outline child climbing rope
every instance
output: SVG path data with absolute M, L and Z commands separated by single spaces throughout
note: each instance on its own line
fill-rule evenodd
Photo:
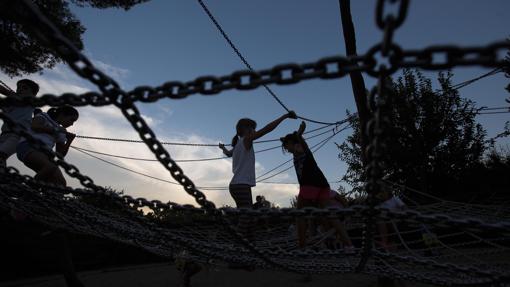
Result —
M 66 128 L 72 126 L 79 116 L 78 110 L 70 106 L 63 106 L 49 109 L 47 113 L 41 112 L 35 115 L 32 121 L 31 128 L 29 132 L 33 137 L 42 141 L 47 148 L 52 149 L 55 145 L 55 151 L 62 156 L 66 155 L 73 140 L 75 135 L 66 131 Z M 17 158 L 21 161 L 28 167 L 36 172 L 36 179 L 63 186 L 66 186 L 66 182 L 60 170 L 48 157 L 45 153 L 34 148 L 26 139 L 22 138 L 17 147 Z
M 255 155 L 253 147 L 253 141 L 264 136 L 274 130 L 280 123 L 289 118 L 296 119 L 297 117 L 295 113 L 291 111 L 268 124 L 260 130 L 256 131 L 256 122 L 247 118 L 243 118 L 239 120 L 236 126 L 236 134 L 232 140 L 232 150 L 228 150 L 224 145 L 220 143 L 219 147 L 225 155 L 233 158 L 232 163 L 232 170 L 234 174 L 229 186 L 229 191 L 235 202 L 237 207 L 252 208 L 253 202 L 251 188 L 256 185 L 255 168 Z
M 297 208 L 312 207 L 326 207 L 330 202 L 330 196 L 331 189 L 327 180 L 321 170 L 318 166 L 312 153 L 307 144 L 302 136 L 306 127 L 304 120 L 297 131 L 287 135 L 281 139 L 282 145 L 282 149 L 294 155 L 294 164 L 300 188 L 297 200 Z M 306 233 L 308 228 L 308 224 L 305 219 L 298 219 L 296 223 L 298 231 L 298 243 L 301 248 L 304 248 L 306 244 Z M 328 223 L 334 225 L 338 233 L 345 234 L 341 229 L 342 227 L 338 221 L 332 221 Z M 353 249 L 350 240 L 345 240 L 350 253 Z
M 1 128 L 0 143 L 0 167 L 5 167 L 7 159 L 16 152 L 16 150 L 20 137 L 18 134 L 14 133 L 8 125 L 4 123 Z M 0 93 L 8 97 L 35 97 L 39 90 L 39 85 L 31 80 L 27 79 L 22 79 L 17 82 L 17 87 L 16 92 L 13 91 L 6 86 L 0 84 Z M 31 106 L 8 106 L 3 108 L 6 114 L 18 124 L 19 124 L 29 130 L 32 118 L 32 114 L 35 109 Z

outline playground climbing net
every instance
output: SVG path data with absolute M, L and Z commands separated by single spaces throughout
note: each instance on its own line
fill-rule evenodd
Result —
M 386 79 L 400 68 L 418 68 L 433 70 L 475 65 L 493 68 L 501 67 L 505 62 L 504 55 L 510 47 L 510 43 L 503 41 L 480 47 L 434 46 L 417 50 L 406 50 L 393 41 L 394 32 L 405 22 L 409 1 L 377 1 L 376 24 L 383 32 L 382 40 L 363 55 L 347 57 L 335 56 L 304 64 L 286 63 L 264 70 L 242 70 L 223 76 L 204 76 L 188 82 L 170 81 L 158 87 L 141 86 L 126 92 L 111 78 L 97 69 L 29 0 L 2 2 L 1 16 L 29 27 L 33 35 L 50 47 L 79 75 L 95 84 L 100 91 L 81 94 L 46 95 L 33 99 L 0 98 L 0 118 L 35 147 L 45 153 L 70 176 L 79 180 L 83 187 L 74 189 L 47 184 L 21 174 L 11 166 L 0 171 L 0 208 L 20 210 L 41 223 L 71 232 L 91 235 L 141 247 L 159 255 L 173 257 L 184 248 L 188 256 L 200 262 L 222 261 L 246 264 L 256 267 L 303 273 L 332 273 L 357 272 L 443 285 L 501 286 L 510 282 L 508 260 L 510 224 L 508 206 L 493 207 L 464 204 L 438 200 L 428 205 L 410 205 L 409 209 L 398 211 L 380 208 L 374 197 L 384 188 L 392 188 L 404 194 L 408 188 L 384 181 L 380 158 L 384 150 L 384 106 L 390 102 L 386 92 Z M 197 94 L 212 95 L 227 90 L 248 90 L 271 84 L 288 85 L 312 79 L 337 79 L 347 76 L 352 72 L 364 72 L 378 80 L 368 99 L 372 117 L 367 126 L 370 143 L 366 150 L 367 204 L 343 208 L 318 209 L 314 208 L 294 209 L 290 208 L 253 210 L 249 209 L 217 208 L 194 184 L 172 158 L 141 116 L 136 102 L 152 103 L 164 98 L 178 99 Z M 113 105 L 119 109 L 159 161 L 200 207 L 119 195 L 95 184 L 93 180 L 34 138 L 4 112 L 4 107 L 13 105 L 60 106 L 65 104 L 75 106 L 98 106 Z M 288 228 L 296 218 L 348 218 L 348 229 L 354 241 L 362 244 L 353 255 L 323 247 L 327 232 L 313 236 L 307 249 L 297 249 L 295 237 Z M 392 251 L 376 247 L 380 237 L 375 230 L 378 221 L 394 225 L 394 231 L 389 235 L 396 238 Z M 249 240 L 234 227 L 237 219 L 242 216 L 269 222 L 261 227 L 257 225 L 254 237 Z M 138 210 L 161 212 L 170 211 L 184 219 L 164 223 L 147 219 Z M 106 198 L 115 208 L 105 208 L 81 199 L 90 197 Z M 396 14 L 387 13 L 390 2 L 399 7 Z

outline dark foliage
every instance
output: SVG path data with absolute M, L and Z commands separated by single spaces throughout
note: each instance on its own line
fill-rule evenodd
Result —
M 0 44 L 0 70 L 4 73 L 12 77 L 39 72 L 46 68 L 53 68 L 61 59 L 50 48 L 46 47 L 37 39 L 32 34 L 28 26 L 18 23 L 6 7 L 14 4 L 13 0 L 0 2 Z M 39 8 L 72 43 L 79 49 L 83 49 L 82 35 L 85 29 L 69 8 L 69 2 L 73 3 L 79 6 L 89 6 L 97 8 L 110 8 L 114 7 L 126 9 L 138 4 L 149 0 L 53 0 L 49 1 L 45 0 L 34 0 L 34 2 Z
M 411 187 L 433 195 L 445 195 L 445 192 L 461 200 L 467 199 L 464 193 L 455 189 L 444 189 L 462 181 L 467 170 L 474 170 L 482 161 L 485 149 L 485 132 L 480 124 L 476 123 L 475 118 L 477 111 L 473 102 L 469 100 L 461 98 L 457 90 L 452 89 L 451 79 L 452 73 L 440 73 L 438 79 L 441 87 L 440 91 L 433 91 L 431 81 L 417 71 L 405 70 L 403 76 L 391 83 L 390 94 L 391 104 L 387 105 L 387 110 L 383 113 L 388 116 L 389 123 L 385 129 L 385 151 L 382 161 L 385 168 L 384 177 L 390 181 Z M 343 179 L 354 187 L 355 191 L 361 191 L 364 180 L 360 143 L 360 131 L 359 124 L 356 119 L 352 121 L 353 133 L 343 144 L 339 145 L 340 153 L 339 157 L 348 164 L 348 170 Z

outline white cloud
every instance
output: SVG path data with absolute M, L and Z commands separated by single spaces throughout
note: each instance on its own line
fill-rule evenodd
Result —
M 91 60 L 94 66 L 103 72 L 111 77 L 116 80 L 124 80 L 130 75 L 130 71 L 127 69 L 122 68 L 111 65 L 99 60 L 95 59 L 96 60 Z

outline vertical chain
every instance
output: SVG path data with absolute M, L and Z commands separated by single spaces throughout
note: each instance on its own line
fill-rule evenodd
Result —
M 376 196 L 381 192 L 380 180 L 382 179 L 384 171 L 382 160 L 384 145 L 384 127 L 387 120 L 383 114 L 384 106 L 388 104 L 389 99 L 388 86 L 388 78 L 396 69 L 396 67 L 387 67 L 383 63 L 373 69 L 377 70 L 378 81 L 376 86 L 370 92 L 368 101 L 369 109 L 372 113 L 372 117 L 366 124 L 366 130 L 368 134 L 369 144 L 364 152 L 368 163 L 365 169 L 366 182 L 365 186 L 365 190 L 367 194 L 367 201 L 369 208 L 365 216 L 365 227 L 363 231 L 362 247 L 361 258 L 355 270 L 360 273 L 365 267 L 372 254 L 374 246 L 374 236 L 377 218 L 376 217 L 378 211 L 376 210 L 377 200 Z M 378 0 L 376 8 L 376 22 L 379 27 L 384 33 L 382 43 L 377 48 L 381 53 L 383 57 L 392 58 L 389 54 L 391 48 L 395 46 L 393 43 L 393 36 L 395 29 L 401 26 L 407 14 L 408 0 Z M 389 15 L 384 16 L 384 11 L 389 2 L 399 2 L 398 16 Z M 389 61 L 390 65 L 394 65 L 394 61 Z

